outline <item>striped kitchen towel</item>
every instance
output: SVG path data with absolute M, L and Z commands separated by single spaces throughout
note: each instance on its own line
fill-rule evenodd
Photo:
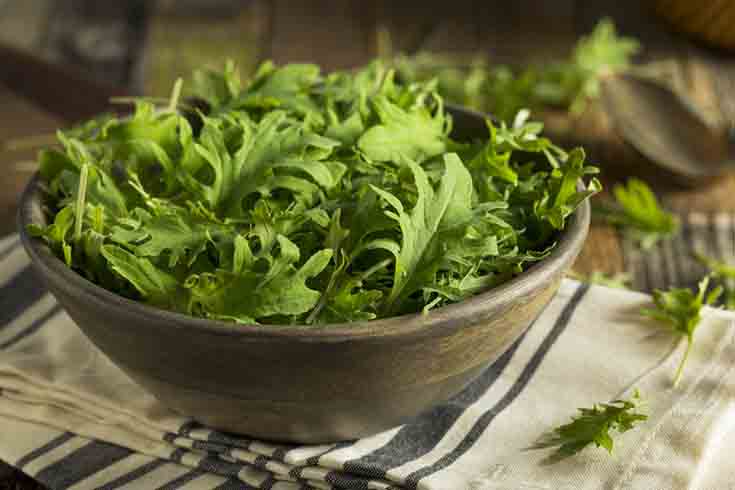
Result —
M 555 299 L 523 337 L 458 396 L 428 411 L 407 424 L 364 439 L 319 446 L 281 445 L 215 432 L 171 412 L 138 387 L 87 341 L 56 301 L 39 285 L 15 236 L 0 242 L 0 457 L 55 490 L 120 489 L 354 489 L 497 490 L 646 489 L 735 489 L 735 467 L 727 461 L 735 443 L 729 433 L 735 418 L 735 314 L 708 308 L 680 387 L 671 389 L 671 378 L 681 353 L 670 334 L 658 325 L 641 320 L 638 310 L 650 301 L 646 295 L 565 281 Z M 549 451 L 527 450 L 550 428 L 567 421 L 577 408 L 629 394 L 634 387 L 642 391 L 650 418 L 637 429 L 616 437 L 614 458 L 594 447 L 555 465 L 540 464 Z
M 632 240 L 623 238 L 623 255 L 626 271 L 631 278 L 631 288 L 641 291 L 651 291 L 655 289 L 666 289 L 673 286 L 682 287 L 695 287 L 707 272 L 704 266 L 697 260 L 696 255 L 700 254 L 735 265 L 735 215 L 731 212 L 691 212 L 679 215 L 681 226 L 680 232 L 670 239 L 661 241 L 649 250 L 641 250 Z

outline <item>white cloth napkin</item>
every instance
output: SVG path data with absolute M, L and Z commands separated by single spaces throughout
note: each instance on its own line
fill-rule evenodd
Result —
M 174 414 L 136 385 L 91 344 L 51 296 L 42 289 L 15 237 L 0 241 L 0 457 L 54 489 L 272 489 L 331 488 L 358 489 L 416 488 L 426 490 L 706 489 L 735 489 L 735 466 L 729 463 L 735 411 L 735 345 L 732 313 L 707 308 L 680 386 L 674 390 L 670 384 L 684 345 L 671 349 L 675 339 L 663 326 L 641 319 L 639 311 L 650 299 L 641 294 L 564 281 L 558 294 L 525 336 L 461 394 L 403 426 L 360 440 L 322 446 L 283 446 L 215 432 Z M 615 438 L 615 454 L 611 457 L 603 449 L 591 448 L 555 465 L 539 464 L 550 452 L 526 450 L 546 431 L 569 420 L 577 408 L 627 395 L 635 388 L 641 390 L 650 418 L 636 429 Z

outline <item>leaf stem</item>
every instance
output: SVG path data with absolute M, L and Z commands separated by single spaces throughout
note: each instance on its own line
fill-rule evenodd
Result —
M 75 213 L 75 227 L 74 238 L 77 242 L 81 237 L 85 203 L 86 199 L 86 191 L 88 179 L 89 168 L 89 164 L 84 164 L 82 167 L 80 176 Z
M 360 282 L 368 278 L 368 277 L 376 272 L 381 269 L 386 267 L 395 260 L 392 258 L 387 258 L 370 267 L 370 268 L 364 271 L 357 278 Z
M 319 301 L 306 320 L 307 325 L 313 323 L 316 319 L 318 315 L 325 306 L 335 288 L 336 283 L 339 281 L 347 266 L 352 262 L 350 258 L 347 263 L 341 265 L 340 269 L 336 273 L 330 280 L 329 284 L 321 296 Z M 360 275 L 356 277 L 356 282 L 361 282 L 374 273 L 390 264 L 394 260 L 389 258 L 383 260 L 364 271 Z
M 326 289 L 321 295 L 319 301 L 311 312 L 306 319 L 306 324 L 312 324 L 316 319 L 321 311 L 325 306 L 334 288 L 337 281 L 336 275 L 340 274 L 337 270 L 334 276 L 331 277 Z
M 167 109 L 171 112 L 175 111 L 178 105 L 178 102 L 180 97 L 183 84 L 183 78 L 178 78 L 175 83 L 173 88 Z
M 691 339 L 687 339 L 687 347 L 674 377 L 673 386 L 677 387 L 682 377 L 684 367 L 686 363 L 690 353 L 692 349 L 693 343 Z

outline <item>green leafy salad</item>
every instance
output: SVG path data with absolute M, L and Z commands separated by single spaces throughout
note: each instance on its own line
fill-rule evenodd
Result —
M 436 90 L 436 81 L 399 84 L 391 71 L 377 62 L 359 71 L 322 74 L 316 65 L 264 63 L 249 81 L 241 82 L 232 64 L 222 72 L 203 70 L 195 73 L 181 98 L 181 83 L 177 83 L 170 100 L 158 105 L 147 99 L 137 100 L 131 117 L 102 117 L 58 135 L 60 148 L 41 151 L 39 160 L 49 226 L 31 226 L 31 234 L 41 237 L 71 269 L 112 292 L 164 309 L 210 319 L 263 324 L 319 324 L 360 321 L 422 311 L 461 300 L 510 279 L 550 253 L 566 218 L 600 186 L 592 177 L 582 190 L 577 183 L 598 169 L 586 165 L 582 149 L 566 152 L 540 135 L 541 124 L 527 121 L 528 111 L 520 112 L 512 125 L 488 123 L 487 137 L 477 142 L 452 138 L 452 120 Z

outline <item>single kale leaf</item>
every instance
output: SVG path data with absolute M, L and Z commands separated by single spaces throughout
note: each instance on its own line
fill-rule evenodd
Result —
M 596 404 L 589 408 L 579 408 L 579 416 L 573 417 L 572 421 L 556 428 L 541 438 L 531 449 L 557 448 L 554 452 L 544 460 L 544 464 L 552 464 L 573 456 L 592 444 L 598 447 L 603 447 L 612 455 L 614 444 L 611 432 L 623 433 L 633 429 L 640 422 L 647 420 L 647 415 L 640 410 L 640 395 L 637 389 L 629 399 Z
M 293 111 L 304 117 L 308 117 L 320 122 L 324 121 L 324 117 L 311 93 L 315 84 L 321 80 L 320 69 L 317 65 L 307 64 L 291 64 L 278 67 L 266 61 L 258 70 L 253 79 L 243 92 L 238 95 L 229 108 L 242 109 L 269 109 L 275 107 L 279 107 Z
M 320 250 L 299 267 L 294 266 L 299 262 L 300 256 L 298 247 L 282 235 L 278 235 L 277 239 L 281 251 L 277 257 L 255 257 L 248 248 L 247 241 L 241 241 L 236 253 L 232 271 L 218 270 L 214 273 L 193 274 L 187 279 L 185 286 L 191 293 L 191 313 L 209 318 L 221 320 L 232 320 L 244 323 L 254 323 L 259 319 L 274 316 L 298 316 L 306 313 L 316 305 L 321 296 L 320 292 L 308 287 L 305 281 L 318 275 L 324 270 L 332 256 L 331 249 Z
M 401 243 L 390 242 L 385 247 L 395 255 L 394 278 L 393 285 L 386 301 L 385 311 L 390 314 L 400 310 L 402 301 L 431 280 L 448 248 L 444 245 L 460 238 L 466 234 L 466 228 L 473 216 L 472 209 L 473 188 L 470 174 L 456 154 L 448 154 L 444 156 L 445 170 L 436 193 L 432 187 L 424 170 L 413 161 L 407 159 L 406 163 L 413 174 L 418 195 L 412 209 L 408 213 L 399 199 L 388 191 L 373 186 L 373 190 L 391 207 L 385 214 L 399 223 L 401 234 Z
M 653 295 L 654 307 L 643 309 L 642 314 L 647 317 L 657 320 L 667 325 L 676 334 L 686 339 L 687 346 L 674 378 L 674 386 L 677 386 L 681 379 L 685 365 L 692 348 L 694 340 L 694 334 L 701 321 L 701 311 L 703 306 L 714 304 L 722 293 L 722 287 L 717 287 L 708 292 L 709 277 L 705 277 L 699 284 L 697 293 L 687 288 L 673 288 L 667 291 L 656 290 Z
M 574 49 L 569 69 L 578 72 L 578 93 L 571 98 L 570 109 L 574 112 L 580 112 L 584 107 L 585 101 L 599 96 L 600 88 L 600 81 L 603 77 L 626 70 L 630 67 L 632 58 L 640 49 L 640 44 L 636 39 L 618 36 L 615 25 L 609 18 L 604 18 L 598 23 L 590 34 L 580 39 Z
M 729 310 L 735 310 L 735 266 L 715 259 L 707 256 L 700 252 L 696 252 L 695 255 L 698 261 L 704 265 L 709 271 L 709 276 L 716 281 L 723 291 L 723 302 L 725 307 Z
M 196 97 L 207 103 L 210 107 L 215 108 L 227 105 L 234 99 L 240 95 L 242 89 L 242 85 L 239 73 L 234 63 L 228 60 L 222 72 L 210 69 L 199 69 L 194 71 L 191 77 L 189 95 Z
M 228 63 L 223 72 L 199 70 L 185 86 L 188 99 L 179 100 L 183 84 L 177 83 L 168 102 L 158 106 L 149 99 L 136 100 L 131 116 L 98 118 L 58 135 L 61 148 L 42 151 L 39 164 L 47 193 L 48 225 L 30 227 L 69 267 L 108 290 L 154 306 L 199 317 L 253 324 L 320 324 L 364 321 L 398 314 L 424 312 L 469 297 L 512 278 L 550 253 L 571 212 L 599 188 L 581 150 L 564 151 L 542 135 L 542 127 L 521 111 L 512 123 L 488 124 L 487 136 L 471 142 L 451 135 L 452 120 L 434 81 L 405 83 L 396 79 L 395 71 L 377 61 L 357 71 L 322 74 L 314 64 L 277 66 L 265 62 L 248 81 L 240 78 L 235 66 Z
M 608 222 L 618 227 L 629 237 L 639 243 L 644 250 L 652 248 L 661 240 L 670 238 L 678 232 L 680 224 L 678 218 L 673 214 L 662 209 L 652 190 L 641 180 L 634 178 L 630 178 L 625 185 L 618 184 L 612 189 L 616 201 L 614 205 L 601 208 L 602 215 Z
M 104 245 L 100 250 L 112 270 L 130 283 L 137 291 L 145 302 L 167 309 L 176 309 L 182 306 L 181 284 L 174 276 L 155 266 L 147 259 L 135 255 L 119 247 L 112 245 Z
M 357 145 L 364 153 L 368 159 L 376 161 L 395 161 L 405 158 L 412 160 L 422 160 L 442 154 L 445 150 L 445 138 L 447 130 L 446 119 L 440 100 L 433 116 L 426 107 L 419 106 L 408 112 L 392 102 L 384 95 L 378 95 L 373 99 L 374 108 L 380 120 L 380 124 L 374 126 L 364 132 L 357 141 Z
M 157 209 L 153 215 L 137 207 L 137 218 L 126 219 L 123 224 L 113 227 L 109 236 L 112 241 L 125 246 L 141 257 L 168 257 L 168 267 L 175 268 L 182 260 L 190 268 L 204 251 L 208 244 L 217 244 L 229 239 L 234 232 L 234 227 L 206 220 L 186 209 L 171 206 L 163 209 Z
M 55 216 L 52 223 L 45 227 L 40 226 L 35 224 L 29 225 L 28 231 L 31 236 L 42 238 L 48 243 L 57 254 L 61 256 L 67 265 L 71 267 L 72 262 L 71 249 L 69 242 L 72 228 L 74 225 L 74 207 L 70 205 L 63 207 Z

